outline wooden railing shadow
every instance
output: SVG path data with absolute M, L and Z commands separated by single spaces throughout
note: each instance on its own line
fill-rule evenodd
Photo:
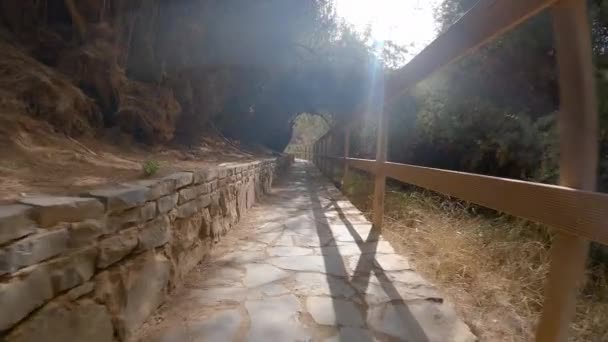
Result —
M 308 191 L 312 204 L 312 209 L 316 230 L 320 241 L 328 240 L 330 243 L 321 247 L 326 267 L 334 273 L 344 274 L 347 284 L 353 288 L 364 289 L 362 295 L 365 300 L 365 290 L 369 284 L 372 273 L 376 276 L 385 292 L 392 302 L 406 303 L 401 296 L 391 281 L 380 267 L 374 267 L 373 259 L 375 259 L 380 233 L 378 229 L 373 229 L 365 241 L 359 234 L 335 200 L 330 198 L 330 204 L 325 208 L 321 203 L 319 193 L 322 187 L 314 181 L 309 181 Z M 341 221 L 348 230 L 361 252 L 359 260 L 351 277 L 347 268 L 344 263 L 338 247 L 336 238 L 330 228 L 330 223 L 325 214 L 330 207 L 336 210 Z M 412 313 L 407 309 L 407 305 L 395 307 L 403 322 L 408 328 L 408 340 L 420 342 L 429 342 L 428 338 Z M 327 279 L 332 297 L 340 297 L 343 289 L 334 282 L 328 274 Z M 369 308 L 367 302 L 363 299 L 362 308 L 362 319 L 367 322 Z M 334 303 L 334 311 L 336 315 L 349 315 L 349 312 L 341 312 L 342 308 Z M 361 336 L 362 340 L 369 341 L 374 341 L 373 335 Z M 358 286 L 354 286 L 355 280 Z M 340 339 L 344 342 L 348 341 Z

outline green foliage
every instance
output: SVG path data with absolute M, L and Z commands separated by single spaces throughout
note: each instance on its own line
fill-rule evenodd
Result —
M 558 107 L 557 92 L 557 79 L 550 18 L 546 13 L 534 18 L 520 27 L 458 61 L 447 66 L 419 85 L 390 108 L 389 145 L 389 159 L 394 161 L 513 178 L 550 182 L 555 182 L 557 175 L 557 147 L 555 116 Z M 375 120 L 372 113 L 365 124 L 360 127 L 351 143 L 354 156 L 373 158 L 375 154 Z M 436 12 L 442 30 L 446 29 L 466 12 L 477 1 L 465 0 L 445 0 Z
M 444 98 L 445 92 L 434 93 L 435 88 L 431 87 L 429 92 L 420 92 L 414 97 L 416 111 L 404 114 L 399 112 L 393 115 L 391 129 L 391 159 L 422 165 L 514 178 L 553 182 L 555 174 L 557 144 L 554 112 L 538 118 L 519 112 L 511 112 L 485 100 L 473 96 L 465 100 Z
M 305 113 L 299 115 L 294 119 L 292 139 L 290 144 L 309 145 L 313 143 L 326 133 L 330 127 L 330 122 L 324 116 Z
M 554 183 L 558 181 L 558 139 L 556 118 L 559 105 L 555 50 L 552 34 L 550 13 L 542 13 L 482 48 L 447 66 L 419 85 L 390 109 L 389 144 L 389 160 L 399 162 L 520 179 Z M 600 183 L 608 188 L 608 96 L 608 50 L 606 43 L 608 39 L 608 1 L 592 1 L 593 32 L 597 65 L 602 155 L 600 161 Z M 472 0 L 445 0 L 435 13 L 441 30 L 445 30 L 478 1 Z M 372 117 L 355 135 L 351 143 L 353 155 L 375 158 L 375 125 Z
M 158 172 L 160 168 L 160 164 L 158 161 L 152 160 L 147 160 L 142 163 L 142 170 L 144 174 L 146 177 L 150 177 L 154 175 Z

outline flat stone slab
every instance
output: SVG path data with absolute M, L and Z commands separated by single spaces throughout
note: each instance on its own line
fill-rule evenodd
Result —
M 215 269 L 209 270 L 206 277 L 200 285 L 207 287 L 218 287 L 222 286 L 237 287 L 238 285 L 242 285 L 242 281 L 245 276 L 245 271 L 237 268 L 227 267 L 223 267 Z
M 373 329 L 398 338 L 408 341 L 453 342 L 472 342 L 477 341 L 476 337 L 472 334 L 468 326 L 458 319 L 456 314 L 453 309 L 444 304 L 439 304 L 427 301 L 416 301 L 406 304 L 395 304 L 391 303 L 381 306 L 372 307 L 368 314 L 368 324 Z
M 233 341 L 237 334 L 243 320 L 241 313 L 237 310 L 225 310 L 208 317 L 189 320 L 184 324 L 177 325 L 166 331 L 162 331 L 158 334 L 145 340 L 152 342 L 168 342 L 191 341 L 222 342 L 229 341 Z
M 304 325 L 300 321 L 298 316 L 302 309 L 300 303 L 296 297 L 292 295 L 286 295 L 278 297 L 270 298 L 262 300 L 245 302 L 246 309 L 250 318 L 250 328 L 247 337 L 247 341 L 255 342 L 264 341 L 309 341 L 311 338 Z
M 352 302 L 341 299 L 339 299 L 328 297 L 308 297 L 306 301 L 306 307 L 316 323 L 320 325 L 358 327 L 362 327 L 364 324 L 360 311 Z
M 108 210 L 111 211 L 117 211 L 135 207 L 141 205 L 147 201 L 150 190 L 149 188 L 142 186 L 118 186 L 114 187 L 110 187 L 94 190 L 89 192 L 88 195 L 101 199 L 105 202 Z
M 311 217 L 302 215 L 298 217 L 292 218 L 287 220 L 284 224 L 287 230 L 294 231 L 308 231 L 315 228 L 315 219 Z M 301 200 L 300 204 L 305 204 L 305 202 Z
M 347 211 L 342 210 L 339 212 L 336 210 L 329 210 L 324 213 L 324 217 L 332 224 L 340 224 L 344 222 L 344 215 L 350 224 L 361 224 L 363 225 L 370 224 L 365 217 L 359 210 L 355 209 L 356 210 L 345 210 Z
M 386 241 L 380 241 L 376 243 L 364 243 L 360 244 L 353 242 L 332 244 L 318 248 L 315 248 L 315 254 L 322 255 L 327 255 L 338 254 L 342 256 L 350 256 L 364 254 L 393 254 L 395 252 L 391 245 Z
M 297 247 L 286 247 L 282 246 L 280 247 L 272 247 L 267 249 L 269 256 L 300 256 L 311 255 L 313 254 L 313 250 L 309 248 Z
M 77 222 L 92 218 L 98 218 L 103 215 L 105 209 L 103 204 L 94 198 L 55 196 L 35 196 L 31 197 L 26 197 L 19 200 L 20 203 L 29 205 L 33 207 L 29 215 L 34 218 L 40 226 L 46 227 L 50 227 L 62 222 Z
M 329 226 L 332 233 L 337 241 L 348 242 L 366 242 L 377 241 L 378 237 L 371 233 L 372 228 L 371 224 L 351 223 L 347 221 L 340 224 L 334 223 L 330 223 Z
M 186 299 L 191 305 L 205 306 L 214 306 L 224 304 L 238 304 L 246 298 L 246 289 L 241 287 L 216 287 L 218 288 L 200 289 L 192 289 Z
M 267 246 L 267 245 L 262 243 L 254 242 L 248 241 L 250 242 L 245 242 L 244 244 L 237 246 L 237 249 L 244 251 L 263 251 Z
M 340 276 L 347 276 L 347 272 L 341 259 L 337 257 L 315 256 L 294 256 L 292 257 L 279 257 L 268 259 L 268 262 L 278 267 L 286 270 L 306 272 L 317 272 L 330 274 Z
M 4 244 L 5 242 L 25 236 L 35 232 L 34 224 L 28 217 L 31 207 L 24 205 L 14 204 L 16 205 L 0 205 L 0 244 Z
M 6 247 L 0 249 L 0 275 L 13 272 L 23 267 L 31 265 L 54 256 L 68 249 L 68 241 L 69 237 L 67 229 L 59 229 L 61 230 L 45 231 L 40 234 L 33 235 L 26 237 L 11 244 Z
M 175 188 L 181 188 L 191 184 L 193 181 L 193 173 L 189 172 L 179 172 L 167 176 L 162 179 L 169 180 L 173 180 L 175 183 Z
M 402 271 L 386 272 L 387 278 L 398 285 L 400 283 L 405 283 L 411 285 L 424 285 L 431 286 L 421 275 L 411 270 Z
M 263 251 L 236 251 L 234 252 L 228 253 L 216 259 L 218 261 L 225 264 L 235 266 L 242 265 L 248 263 L 262 261 L 267 257 Z
M 251 288 L 270 283 L 274 282 L 278 280 L 283 279 L 289 276 L 287 272 L 271 265 L 265 264 L 245 264 L 246 274 L 243 282 L 246 287 Z
M 373 342 L 380 341 L 374 338 L 371 331 L 367 329 L 348 327 L 344 327 L 339 329 L 338 335 L 325 339 L 324 342 L 342 342 L 346 341 L 351 342 Z
M 293 288 L 293 293 L 300 296 L 327 296 L 349 298 L 356 294 L 356 292 L 353 288 L 345 279 L 318 273 L 298 273 L 295 278 L 295 284 Z
M 253 229 L 256 235 L 264 233 L 275 232 L 280 232 L 286 228 L 282 223 L 273 222 L 271 218 L 266 218 L 271 222 L 257 222 L 257 221 L 253 223 L 254 227 Z M 267 213 L 262 212 L 261 208 L 254 208 L 250 212 L 251 214 L 256 215 L 266 215 Z
M 277 240 L 272 243 L 273 246 L 286 247 L 293 247 L 294 245 L 293 240 L 293 236 L 289 234 L 283 233 Z
M 280 237 L 281 233 L 282 232 L 270 232 L 268 233 L 256 234 L 255 239 L 260 242 L 262 242 L 266 244 L 270 244 L 272 243 Z
M 376 268 L 387 272 L 413 270 L 407 258 L 397 254 L 362 254 L 349 257 L 348 265 L 350 272 L 369 272 L 369 270 Z
M 260 287 L 260 290 L 263 296 L 268 297 L 278 296 L 288 294 L 290 293 L 290 290 L 286 287 L 280 284 L 268 284 Z
M 382 282 L 378 282 L 376 277 L 371 278 L 377 280 L 363 281 L 359 276 L 352 284 L 352 285 L 363 298 L 366 305 L 376 305 L 393 301 L 398 302 L 416 300 L 426 300 L 439 302 L 443 302 L 443 299 L 437 290 L 432 287 L 423 285 L 413 285 L 400 283 Z
M 373 271 L 376 267 L 375 259 L 377 255 L 373 254 L 361 254 L 357 255 L 347 256 L 347 266 L 350 273 L 355 275 L 359 273 L 368 274 Z
M 312 235 L 297 235 L 293 236 L 294 245 L 302 247 L 319 247 L 324 246 L 328 244 L 334 240 L 330 235 L 324 235 L 320 236 L 310 234 Z
M 242 322 L 243 318 L 238 310 L 227 310 L 200 321 L 189 321 L 188 325 L 191 338 L 195 341 L 202 341 L 217 342 L 232 341 L 235 337 Z
M 3 341 L 13 341 L 17 342 L 30 341 L 72 341 L 105 342 L 112 341 L 114 332 L 110 317 L 105 306 L 97 304 L 91 300 L 83 300 L 67 305 L 56 302 L 52 302 L 39 310 L 28 320 L 19 325 L 7 336 L 3 336 Z
M 410 270 L 412 269 L 407 258 L 397 254 L 390 254 L 386 255 L 377 255 L 375 258 L 377 265 L 386 271 L 399 271 Z

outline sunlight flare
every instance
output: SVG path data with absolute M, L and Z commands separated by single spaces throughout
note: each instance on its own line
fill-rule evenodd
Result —
M 337 15 L 353 26 L 357 31 L 362 33 L 369 29 L 372 39 L 376 41 L 390 41 L 408 48 L 408 53 L 411 57 L 421 50 L 437 36 L 437 27 L 433 12 L 441 0 L 335 0 Z

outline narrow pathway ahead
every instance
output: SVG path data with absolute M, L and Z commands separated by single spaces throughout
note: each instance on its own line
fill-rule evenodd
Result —
M 297 162 L 273 189 L 273 193 L 249 211 L 246 218 L 221 243 L 210 264 L 195 269 L 186 281 L 186 287 L 170 299 L 146 325 L 142 332 L 142 341 L 168 342 L 189 341 L 258 341 L 262 342 L 313 341 L 439 341 L 476 341 L 468 327 L 459 319 L 450 305 L 446 303 L 436 289 L 413 271 L 406 258 L 395 253 L 390 244 L 379 236 L 362 214 L 331 185 L 311 163 Z

